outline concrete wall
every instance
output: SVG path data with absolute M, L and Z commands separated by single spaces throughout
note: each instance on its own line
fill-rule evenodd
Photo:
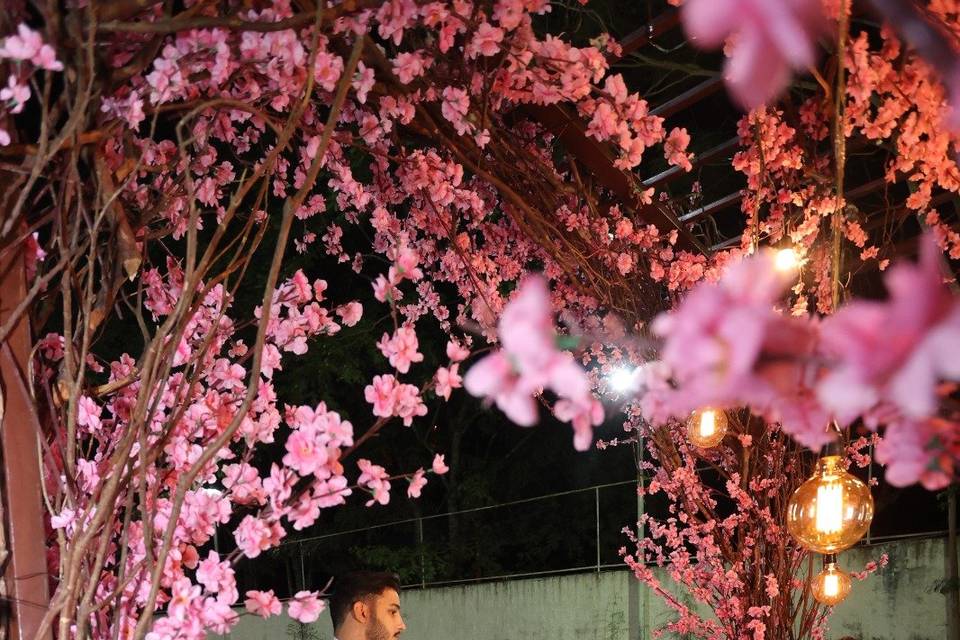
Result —
M 404 637 L 413 640 L 648 640 L 651 631 L 663 625 L 673 615 L 650 590 L 637 582 L 628 571 L 608 571 L 600 573 L 582 574 L 404 591 L 401 602 L 408 630 Z M 842 565 L 854 570 L 883 553 L 889 554 L 889 565 L 864 582 L 855 582 L 851 596 L 834 610 L 828 640 L 850 635 L 862 640 L 940 640 L 946 638 L 945 597 L 936 591 L 937 582 L 944 576 L 944 540 L 925 540 L 887 544 L 852 550 L 843 554 Z M 298 625 L 285 616 L 266 620 L 244 615 L 229 640 L 332 640 L 332 630 L 327 613 L 315 625 Z

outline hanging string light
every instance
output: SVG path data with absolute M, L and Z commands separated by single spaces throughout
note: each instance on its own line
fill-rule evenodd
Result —
M 719 444 L 727 433 L 728 421 L 726 414 L 722 410 L 711 408 L 704 408 L 693 413 L 687 420 L 687 431 L 689 442 L 700 448 L 711 448 Z
M 787 511 L 787 528 L 791 535 L 806 549 L 826 554 L 832 554 L 852 546 L 864 536 L 872 522 L 874 504 L 871 493 L 867 485 L 844 469 L 841 457 L 837 455 L 828 455 L 821 458 L 812 477 L 799 486 L 789 500 Z
M 824 555 L 823 569 L 813 580 L 811 584 L 812 596 L 819 602 L 828 606 L 834 606 L 844 600 L 852 589 L 851 575 L 839 568 L 837 564 L 837 558 L 835 554 Z

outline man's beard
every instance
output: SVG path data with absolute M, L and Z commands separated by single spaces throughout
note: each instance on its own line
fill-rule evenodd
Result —
M 386 628 L 377 617 L 371 617 L 371 623 L 365 631 L 365 640 L 391 640 L 391 637 Z

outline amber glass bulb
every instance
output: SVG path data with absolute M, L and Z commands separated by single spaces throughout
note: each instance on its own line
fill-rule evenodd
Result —
M 710 408 L 706 408 L 694 412 L 687 421 L 687 431 L 690 442 L 699 448 L 708 448 L 713 447 L 720 443 L 727 431 L 728 421 L 725 413 L 721 410 Z
M 819 602 L 828 606 L 834 606 L 844 600 L 851 590 L 852 582 L 850 575 L 838 567 L 836 562 L 826 562 L 823 569 L 813 580 L 811 587 L 814 598 Z
M 787 526 L 791 535 L 806 549 L 826 554 L 840 551 L 853 545 L 864 536 L 868 529 L 873 516 L 873 498 L 866 484 L 843 469 L 840 456 L 826 456 L 821 458 L 812 477 L 798 487 L 791 497 L 787 510 Z

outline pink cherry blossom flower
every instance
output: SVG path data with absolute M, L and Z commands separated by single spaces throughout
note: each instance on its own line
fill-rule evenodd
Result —
M 958 425 L 938 418 L 924 420 L 895 420 L 887 424 L 882 438 L 876 448 L 876 458 L 879 463 L 885 465 L 885 480 L 895 486 L 907 486 L 918 482 L 931 491 L 941 490 L 951 483 L 953 476 L 952 462 L 945 464 L 950 458 L 945 453 L 944 444 L 957 441 Z
M 167 605 L 167 612 L 170 617 L 175 619 L 182 620 L 186 617 L 192 603 L 200 598 L 201 588 L 193 584 L 187 577 L 182 577 L 175 580 L 171 588 L 170 599 Z
M 843 420 L 848 421 L 871 407 L 881 398 L 894 405 L 908 417 L 918 419 L 933 414 L 936 404 L 935 387 L 941 379 L 960 380 L 960 359 L 954 356 L 960 352 L 960 306 L 942 282 L 939 249 L 928 235 L 922 240 L 920 264 L 901 263 L 891 268 L 884 277 L 891 296 L 886 302 L 860 301 L 852 302 L 824 321 L 821 333 L 824 349 L 838 363 L 818 386 L 819 399 Z
M 252 558 L 259 556 L 261 552 L 267 550 L 274 544 L 275 532 L 270 525 L 252 515 L 247 515 L 241 521 L 234 533 L 235 539 L 238 547 L 247 557 Z
M 462 378 L 458 372 L 459 364 L 454 364 L 449 367 L 439 367 L 435 376 L 435 390 L 438 396 L 442 397 L 448 401 L 453 389 L 462 387 Z
M 397 386 L 397 382 L 394 376 L 386 373 L 385 375 L 375 376 L 371 384 L 365 387 L 365 400 L 373 405 L 373 412 L 375 416 L 384 417 L 389 417 L 393 415 L 396 401 L 395 394 L 395 390 Z
M 376 279 L 373 284 L 374 294 L 375 299 L 381 302 L 394 302 L 402 299 L 402 294 L 400 289 L 393 283 L 381 274 Z
M 18 31 L 17 35 L 7 36 L 0 47 L 0 58 L 7 58 L 17 60 L 28 60 L 39 54 L 40 50 L 43 45 L 42 37 L 39 33 L 31 29 L 23 23 L 18 24 Z
M 415 417 L 421 417 L 427 414 L 427 407 L 423 402 L 418 389 L 415 385 L 407 384 L 400 384 L 395 388 L 394 395 L 395 400 L 394 415 L 401 418 L 404 426 L 411 426 L 412 422 Z
M 50 521 L 51 527 L 54 529 L 68 529 L 73 525 L 76 520 L 77 515 L 74 509 L 63 508 L 59 514 L 51 516 Z
M 246 592 L 245 606 L 247 611 L 255 615 L 265 618 L 280 614 L 282 609 L 280 601 L 274 594 L 273 590 L 263 591 L 251 590 Z
M 602 424 L 604 416 L 603 408 L 599 401 L 594 398 L 591 398 L 585 402 L 573 401 L 565 399 L 558 400 L 554 408 L 554 413 L 558 419 L 572 424 L 574 431 L 574 448 L 579 451 L 585 451 L 589 449 L 593 436 L 593 428 Z
M 44 44 L 37 53 L 30 60 L 39 67 L 51 71 L 63 71 L 63 64 L 56 57 L 56 53 L 52 46 Z
M 784 429 L 810 446 L 818 446 L 832 438 L 826 428 L 827 415 L 814 400 L 812 390 L 803 391 L 805 376 L 804 362 L 812 358 L 815 344 L 814 326 L 804 320 L 778 313 L 773 306 L 789 282 L 788 275 L 772 268 L 773 255 L 765 252 L 730 266 L 717 283 L 702 283 L 693 289 L 672 312 L 658 316 L 653 325 L 654 331 L 666 339 L 660 356 L 677 383 L 678 388 L 643 392 L 660 398 L 650 406 L 660 402 L 675 415 L 685 415 L 699 407 L 748 405 L 773 421 L 780 421 Z
M 267 498 L 262 486 L 262 482 L 257 469 L 246 463 L 226 465 L 223 467 L 224 475 L 223 484 L 233 502 L 240 504 L 263 504 Z
M 570 354 L 557 349 L 548 289 L 543 278 L 529 276 L 524 279 L 516 295 L 505 307 L 498 323 L 498 333 L 504 349 L 492 353 L 473 365 L 464 377 L 464 386 L 471 395 L 491 398 L 510 419 L 520 426 L 531 426 L 537 422 L 537 408 L 534 396 L 547 387 L 563 398 L 586 404 L 590 395 L 590 383 L 581 367 L 575 362 Z
M 514 370 L 508 357 L 503 352 L 498 351 L 485 357 L 473 365 L 464 377 L 464 388 L 473 396 L 493 398 L 498 408 L 512 421 L 521 426 L 531 426 L 537 422 L 537 412 L 536 403 L 530 392 L 520 384 L 520 378 Z
M 487 57 L 495 55 L 499 52 L 501 43 L 504 36 L 503 30 L 493 26 L 487 22 L 483 22 L 476 30 L 465 51 L 468 59 L 476 58 L 478 55 Z
M 446 356 L 454 363 L 465 360 L 470 354 L 470 350 L 455 340 L 451 340 L 447 342 L 446 351 Z
M 374 70 L 367 67 L 362 61 L 358 63 L 356 73 L 352 85 L 357 94 L 357 99 L 361 104 L 365 104 L 369 92 L 375 84 L 375 79 Z
M 206 559 L 199 562 L 196 573 L 197 582 L 204 586 L 209 592 L 216 593 L 235 584 L 234 573 L 233 569 L 228 561 L 221 561 L 219 555 L 216 551 L 211 551 Z
M 383 354 L 396 369 L 399 373 L 408 373 L 411 363 L 422 362 L 424 355 L 418 352 L 418 339 L 414 329 L 409 326 L 404 326 L 397 329 L 392 337 L 385 333 L 377 345 Z
M 445 456 L 442 454 L 435 454 L 432 464 L 432 469 L 435 474 L 439 475 L 443 475 L 449 471 L 449 467 L 446 465 L 444 460 Z
M 300 475 L 304 476 L 317 473 L 327 462 L 328 458 L 326 446 L 321 440 L 315 428 L 308 426 L 297 429 L 288 437 L 285 445 L 287 453 L 283 458 L 283 464 L 297 471 Z
M 365 503 L 367 507 L 372 506 L 375 502 L 384 505 L 389 503 L 390 496 L 389 495 L 391 484 L 388 479 L 388 475 L 383 467 L 372 463 L 366 459 L 360 459 L 357 463 L 361 473 L 357 481 L 358 485 L 366 487 L 372 494 L 373 498 Z
M 101 425 L 101 418 L 102 408 L 92 399 L 86 396 L 82 396 L 78 399 L 77 406 L 78 413 L 77 420 L 77 424 L 88 429 L 91 432 L 97 431 Z
M 775 98 L 786 86 L 793 70 L 802 70 L 814 65 L 815 58 L 816 37 L 823 24 L 821 0 L 786 0 L 775 2 L 764 0 L 686 0 L 681 9 L 684 27 L 690 40 L 700 47 L 716 48 L 733 34 L 733 39 L 724 72 L 725 81 L 734 99 L 746 109 L 753 109 Z
M 392 60 L 393 70 L 402 84 L 409 84 L 415 78 L 423 74 L 428 65 L 426 64 L 423 56 L 418 52 L 401 52 Z
M 337 315 L 345 326 L 350 327 L 355 326 L 361 319 L 363 312 L 363 308 L 362 304 L 356 301 L 353 301 L 336 308 L 336 313 Z
M 10 74 L 7 87 L 0 89 L 0 101 L 7 101 L 13 104 L 9 111 L 12 113 L 20 113 L 23 109 L 26 102 L 30 99 L 31 93 L 29 86 L 25 84 L 20 84 L 16 76 Z
M 418 12 L 416 3 L 412 0 L 388 0 L 383 2 L 377 12 L 378 30 L 379 35 L 385 39 L 392 39 L 395 45 L 400 45 L 405 29 L 413 25 Z
M 500 25 L 504 29 L 511 31 L 519 26 L 524 15 L 524 8 L 522 0 L 497 0 L 495 7 L 493 17 Z
M 302 270 L 298 269 L 294 274 L 286 283 L 296 296 L 296 301 L 300 304 L 308 302 L 312 299 L 314 292 L 311 284 Z
M 313 591 L 298 591 L 288 603 L 288 613 L 291 618 L 305 624 L 315 622 L 325 608 L 325 602 L 318 598 L 318 593 Z
M 395 272 L 399 279 L 409 279 L 415 281 L 420 280 L 423 276 L 422 270 L 418 267 L 420 259 L 418 252 L 405 244 L 398 248 L 394 262 Z M 392 278 L 391 281 L 400 281 Z
M 459 135 L 464 135 L 472 129 L 472 125 L 466 121 L 465 117 L 468 112 L 470 104 L 469 96 L 464 89 L 453 87 L 445 87 L 442 93 L 443 98 L 441 109 L 443 117 L 453 124 Z
M 780 591 L 776 576 L 777 575 L 771 573 L 765 576 L 765 591 L 768 597 L 772 600 L 776 599 L 779 595 Z
M 685 128 L 675 128 L 670 133 L 664 144 L 664 154 L 669 164 L 681 167 L 686 171 L 690 171 L 693 167 L 690 161 L 691 155 L 685 152 L 690 141 L 690 136 Z
M 203 626 L 215 633 L 221 635 L 228 634 L 238 620 L 238 614 L 232 610 L 231 603 L 217 598 L 208 598 L 203 599 L 200 605 L 200 616 Z
M 410 479 L 407 491 L 408 497 L 414 499 L 420 497 L 422 489 L 427 483 L 424 470 L 421 468 L 415 472 L 414 476 Z

